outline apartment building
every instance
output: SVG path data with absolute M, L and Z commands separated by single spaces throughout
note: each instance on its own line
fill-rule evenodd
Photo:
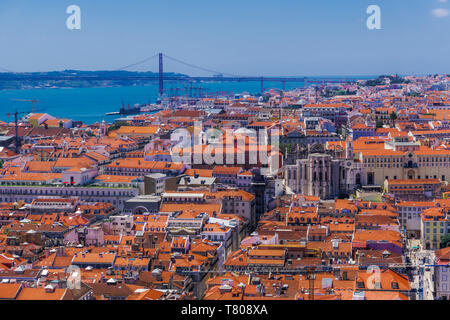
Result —
M 108 231 L 114 235 L 120 234 L 121 235 L 132 235 L 134 231 L 133 229 L 134 225 L 134 221 L 133 216 L 129 215 L 117 215 L 109 217 L 109 222 L 104 221 L 104 225 L 108 230 Z
M 421 215 L 421 238 L 422 246 L 428 250 L 435 250 L 440 248 L 440 243 L 442 238 L 446 235 L 450 233 L 450 208 L 446 208 L 440 207 L 435 207 L 424 210 Z
M 12 184 L 0 184 L 0 201 L 11 202 L 16 202 L 22 200 L 30 204 L 36 197 L 78 197 L 81 201 L 96 202 L 107 202 L 112 204 L 121 210 L 123 208 L 125 201 L 138 195 L 139 191 L 137 188 L 125 187 L 112 187 L 90 186 L 75 186 L 67 187 L 59 185 L 30 185 L 26 183 L 20 183 L 19 182 Z
M 435 203 L 432 201 L 401 201 L 397 203 L 398 214 L 398 218 L 401 228 L 406 231 L 406 235 L 411 238 L 420 239 L 421 231 L 421 215 L 424 210 L 434 207 Z
M 450 247 L 449 247 L 438 250 L 435 251 L 435 255 L 436 259 L 434 268 L 435 274 L 434 274 L 436 298 L 444 300 L 450 300 Z
M 421 201 L 430 200 L 435 198 L 439 196 L 441 191 L 441 181 L 438 179 L 386 179 L 384 183 L 384 189 L 390 194 L 394 195 L 395 199 L 399 200 L 410 201 Z

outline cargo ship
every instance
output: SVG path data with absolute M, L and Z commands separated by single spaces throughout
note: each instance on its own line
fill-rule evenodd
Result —
M 133 106 L 134 107 L 128 106 L 129 107 L 122 106 L 119 111 L 119 114 L 124 115 L 130 115 L 139 114 L 141 111 L 141 105 L 137 104 Z
M 131 106 L 125 107 L 123 104 L 122 106 L 119 110 L 118 112 L 110 112 L 105 114 L 108 115 L 135 115 L 140 113 L 141 111 L 141 105 L 137 104 L 136 105 L 132 107 Z
M 118 112 L 110 112 L 105 114 L 108 115 L 134 115 L 139 114 L 142 112 L 149 112 L 154 113 L 162 110 L 164 109 L 157 105 L 147 105 L 149 104 L 143 105 L 137 104 L 132 107 L 130 106 L 126 107 L 123 105 Z

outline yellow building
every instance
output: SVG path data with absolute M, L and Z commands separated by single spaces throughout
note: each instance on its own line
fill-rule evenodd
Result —
M 43 123 L 47 120 L 52 119 L 56 119 L 50 115 L 46 113 L 32 113 L 28 115 L 28 121 L 33 127 L 37 127 Z
M 450 209 L 448 208 L 433 207 L 428 209 L 424 210 L 421 215 L 421 239 L 423 247 L 428 250 L 430 249 L 433 250 L 439 249 L 441 240 L 449 231 L 449 215 Z

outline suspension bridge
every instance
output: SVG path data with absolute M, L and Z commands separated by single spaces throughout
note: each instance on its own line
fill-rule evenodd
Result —
M 157 53 L 140 61 L 120 67 L 109 72 L 93 73 L 95 74 L 83 73 L 79 74 L 42 72 L 43 73 L 16 73 L 4 68 L 0 68 L 0 71 L 7 71 L 0 78 L 2 80 L 7 80 L 24 81 L 28 80 L 39 81 L 82 81 L 104 81 L 108 80 L 115 81 L 125 80 L 134 81 L 157 81 L 159 84 L 159 94 L 161 97 L 164 93 L 164 81 L 193 82 L 205 81 L 236 82 L 260 82 L 260 92 L 264 93 L 264 82 L 277 82 L 282 84 L 282 89 L 285 90 L 286 83 L 303 83 L 305 87 L 309 85 L 343 84 L 348 83 L 355 83 L 354 79 L 333 78 L 287 77 L 265 76 L 245 76 L 232 74 L 218 71 L 206 68 L 186 62 L 162 53 Z M 210 76 L 199 76 L 171 75 L 164 72 L 164 58 L 188 67 L 205 72 L 214 74 Z M 127 71 L 132 68 L 146 63 L 158 57 L 158 73 L 154 73 L 150 74 L 146 73 L 141 74 L 122 72 L 118 71 Z

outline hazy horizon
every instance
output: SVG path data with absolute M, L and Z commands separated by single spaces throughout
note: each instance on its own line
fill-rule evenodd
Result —
M 132 64 L 160 52 L 192 64 L 230 74 L 260 76 L 369 76 L 389 74 L 409 75 L 450 74 L 450 18 L 448 14 L 450 2 L 446 0 L 381 0 L 315 1 L 297 0 L 261 1 L 256 0 L 219 2 L 202 0 L 159 2 L 132 0 L 126 2 L 75 0 L 50 0 L 38 2 L 29 0 L 3 0 L 0 4 L 0 41 L 5 49 L 0 51 L 0 70 L 10 70 L 16 72 L 44 72 L 67 69 L 78 70 L 114 70 L 128 64 Z M 381 10 L 381 30 L 369 30 L 366 25 L 368 5 L 378 5 Z M 211 74 L 165 59 L 165 71 L 200 76 Z M 81 8 L 81 30 L 69 30 L 66 25 L 68 7 L 75 4 Z M 157 58 L 129 70 L 157 72 Z

